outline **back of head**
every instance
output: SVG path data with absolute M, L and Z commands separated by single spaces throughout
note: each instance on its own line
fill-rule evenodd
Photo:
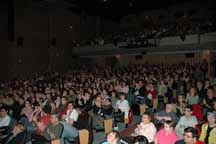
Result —
M 140 136 L 135 137 L 135 139 L 134 144 L 149 144 L 148 139 L 144 136 L 138 135 Z

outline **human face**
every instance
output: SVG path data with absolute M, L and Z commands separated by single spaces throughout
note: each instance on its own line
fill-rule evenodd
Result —
M 123 100 L 125 99 L 125 96 L 124 95 L 120 95 L 120 99 Z
M 68 105 L 68 110 L 72 111 L 73 109 L 73 105 L 74 104 L 70 103 Z
M 56 124 L 58 121 L 58 119 L 56 115 L 51 115 L 51 116 L 50 120 L 51 124 Z
M 193 144 L 194 143 L 194 139 L 191 132 L 188 132 L 184 133 L 183 137 L 184 135 L 184 142 L 187 144 Z
M 184 113 L 186 117 L 189 116 L 187 117 L 191 116 L 192 112 L 190 109 L 186 108 L 185 107 L 184 112 Z
M 210 98 L 214 97 L 213 96 L 213 90 L 212 89 L 208 89 L 207 92 L 207 96 Z
M 178 101 L 179 103 L 184 102 L 184 96 L 180 95 L 178 97 Z
M 6 116 L 7 115 L 7 111 L 5 109 L 1 109 L 0 112 L 0 117 L 2 118 Z
M 61 101 L 64 106 L 67 102 L 65 98 L 62 98 Z
M 173 127 L 170 127 L 168 124 L 164 123 L 164 129 L 167 133 L 171 133 L 173 131 Z
M 112 144 L 113 143 L 116 141 L 116 137 L 115 133 L 112 132 L 107 135 L 107 139 L 108 143 Z
M 167 104 L 166 107 L 166 112 L 168 113 L 172 112 L 173 109 L 172 104 Z
M 143 115 L 142 117 L 142 121 L 144 124 L 148 124 L 150 121 L 150 117 L 147 115 Z
M 213 116 L 207 116 L 208 123 L 211 124 L 215 124 L 215 117 Z

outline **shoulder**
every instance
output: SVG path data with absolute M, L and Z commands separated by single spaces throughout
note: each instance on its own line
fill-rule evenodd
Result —
M 176 144 L 185 144 L 184 141 L 185 140 L 179 140 L 174 143 Z

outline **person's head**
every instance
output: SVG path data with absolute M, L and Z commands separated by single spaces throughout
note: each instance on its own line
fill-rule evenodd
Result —
M 207 90 L 207 94 L 208 98 L 213 98 L 214 97 L 214 93 L 212 88 L 208 88 Z
M 203 82 L 201 81 L 197 81 L 197 85 L 196 83 L 197 88 L 201 89 L 203 86 Z
M 186 117 L 190 117 L 192 115 L 193 111 L 193 107 L 189 105 L 187 105 L 186 107 L 185 105 L 184 112 L 184 113 Z
M 123 93 L 120 94 L 120 99 L 123 100 L 125 100 L 125 94 Z
M 105 101 L 105 105 L 111 105 L 111 99 L 110 98 L 106 98 Z
M 184 134 L 184 142 L 187 144 L 195 144 L 197 141 L 199 137 L 198 133 L 196 129 L 192 127 L 187 127 L 186 129 L 185 127 Z
M 207 119 L 209 124 L 214 125 L 215 123 L 216 113 L 212 112 L 208 112 L 207 115 Z
M 12 134 L 13 132 L 14 137 L 15 136 L 20 133 L 25 131 L 25 126 L 21 123 L 17 123 L 13 129 Z
M 8 112 L 8 108 L 7 107 L 3 105 L 3 106 L 0 107 L 0 118 L 5 118 L 3 117 L 7 116 Z
M 192 96 L 196 96 L 197 95 L 197 91 L 195 87 L 191 87 L 190 90 L 190 95 Z
M 101 97 L 101 96 L 102 95 L 98 94 L 95 99 L 95 102 L 100 103 L 102 102 Z
M 107 136 L 107 140 L 109 144 L 117 144 L 119 142 L 120 138 L 120 133 L 117 131 L 114 130 L 110 132 Z
M 216 100 L 213 100 L 212 105 L 213 112 L 214 111 L 216 111 Z
M 173 121 L 169 120 L 168 120 L 164 122 L 164 129 L 167 133 L 171 133 L 173 131 L 175 124 Z
M 31 104 L 30 100 L 26 100 L 25 103 L 25 107 L 30 107 L 31 105 Z
M 66 105 L 67 103 L 67 99 L 64 95 L 61 99 L 61 103 L 62 105 Z
M 74 109 L 73 102 L 71 101 L 69 102 L 68 103 L 67 107 L 69 111 L 72 111 Z
M 136 137 L 135 136 L 134 144 L 149 144 L 148 139 L 144 136 L 140 135 Z
M 52 125 L 57 125 L 59 122 L 59 115 L 57 113 L 53 113 L 52 112 L 50 121 Z
M 173 104 L 171 103 L 167 103 L 165 109 L 166 112 L 169 113 L 173 111 Z
M 49 105 L 45 105 L 42 109 L 44 114 L 51 114 L 51 106 Z
M 184 103 L 185 101 L 185 96 L 183 95 L 178 95 L 178 103 Z
M 151 122 L 151 117 L 149 112 L 145 112 L 142 116 L 142 122 L 145 124 L 147 124 Z

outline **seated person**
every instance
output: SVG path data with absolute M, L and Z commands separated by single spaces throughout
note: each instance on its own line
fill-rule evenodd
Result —
M 102 95 L 98 94 L 95 99 L 92 109 L 93 115 L 93 127 L 96 128 L 103 128 L 103 123 L 104 119 L 103 114 L 104 116 L 103 110 L 104 110 L 102 106 L 102 103 L 101 96 Z
M 137 127 L 132 135 L 133 136 L 137 136 L 139 135 L 144 136 L 148 139 L 149 143 L 150 143 L 154 141 L 154 137 L 156 133 L 156 129 L 155 125 L 151 122 L 151 118 L 150 113 L 146 112 L 145 112 L 142 117 L 142 119 L 141 123 L 137 125 Z
M 34 115 L 32 119 L 33 121 L 36 125 L 36 134 L 41 135 L 43 134 L 43 131 L 41 131 L 45 129 L 42 127 L 47 127 L 49 125 L 50 121 L 51 107 L 49 106 L 44 106 L 42 110 L 40 107 L 38 111 L 40 112 L 39 115 Z
M 4 143 L 8 138 L 12 131 L 14 127 L 13 119 L 12 117 L 8 115 L 8 107 L 3 105 L 3 106 L 0 107 L 0 143 Z
M 54 114 L 51 114 L 50 124 L 46 127 L 43 134 L 46 139 L 46 140 L 50 141 L 52 140 L 59 139 L 61 138 L 64 127 L 59 121 L 59 117 L 57 113 L 52 113 Z
M 124 118 L 127 119 L 128 117 L 129 112 L 130 108 L 128 101 L 127 102 L 126 97 L 124 93 L 121 93 L 120 96 L 120 100 L 118 100 L 115 107 L 116 111 L 120 110 L 120 111 L 124 113 Z
M 12 136 L 9 136 L 11 137 L 7 140 L 6 144 L 24 144 L 26 143 L 25 138 L 26 140 L 26 134 L 24 125 L 20 123 L 19 123 L 17 124 L 16 124 L 12 132 Z
M 65 116 L 63 113 L 62 118 L 62 120 L 65 120 L 68 124 L 69 120 L 70 119 L 76 122 L 78 118 L 78 113 L 76 109 L 74 108 L 73 103 L 72 101 L 68 102 Z
M 172 122 L 177 123 L 178 119 L 178 118 L 175 112 L 173 112 L 173 104 L 171 103 L 167 103 L 165 107 L 165 110 L 159 111 L 161 112 L 156 113 L 155 117 L 156 121 L 156 124 L 162 124 L 164 121 L 169 120 L 174 121 Z
M 134 144 L 149 144 L 148 139 L 144 136 L 137 136 L 136 138 L 135 136 Z
M 195 127 L 198 123 L 197 119 L 196 117 L 192 115 L 193 111 L 193 110 L 192 106 L 186 106 L 184 110 L 184 116 L 181 117 L 177 124 L 175 128 L 175 131 L 178 136 L 178 137 L 183 139 L 184 129 L 188 127 L 192 127 L 196 128 Z
M 158 131 L 156 135 L 154 140 L 154 144 L 175 144 L 175 142 L 176 142 L 178 138 L 174 131 L 174 122 L 173 122 L 169 120 L 168 120 L 164 122 L 164 128 Z
M 202 125 L 201 132 L 201 134 L 199 140 L 207 144 L 212 144 L 216 143 L 216 122 L 215 117 L 216 119 L 216 114 L 211 112 L 208 112 L 207 114 L 207 118 L 208 122 L 207 123 Z
M 174 143 L 177 144 L 205 144 L 201 142 L 198 140 L 199 135 L 198 137 L 198 133 L 196 129 L 192 127 L 189 127 L 185 129 L 184 132 L 184 139 L 183 140 L 179 140 Z
M 9 126 L 11 119 L 11 118 L 8 114 L 8 108 L 6 106 L 2 106 L 0 109 L 0 129 L 1 127 L 5 127 Z
M 101 143 L 102 144 L 119 144 L 120 138 L 120 133 L 118 131 L 114 131 L 114 130 L 110 132 L 107 136 L 106 141 Z
M 113 113 L 113 109 L 112 105 L 111 100 L 110 98 L 106 98 L 105 101 L 103 108 L 104 110 L 103 109 L 104 115 L 104 117 L 107 118 L 111 118 Z
M 77 111 L 74 107 L 72 102 L 71 100 L 68 104 L 68 106 L 67 110 L 66 115 L 63 115 L 62 117 L 64 121 L 63 122 L 64 128 L 62 136 L 61 143 L 64 144 L 64 138 L 66 138 L 71 141 L 75 141 L 73 140 L 78 136 L 78 132 L 76 128 L 74 126 L 74 122 L 77 122 L 78 118 L 79 115 Z

